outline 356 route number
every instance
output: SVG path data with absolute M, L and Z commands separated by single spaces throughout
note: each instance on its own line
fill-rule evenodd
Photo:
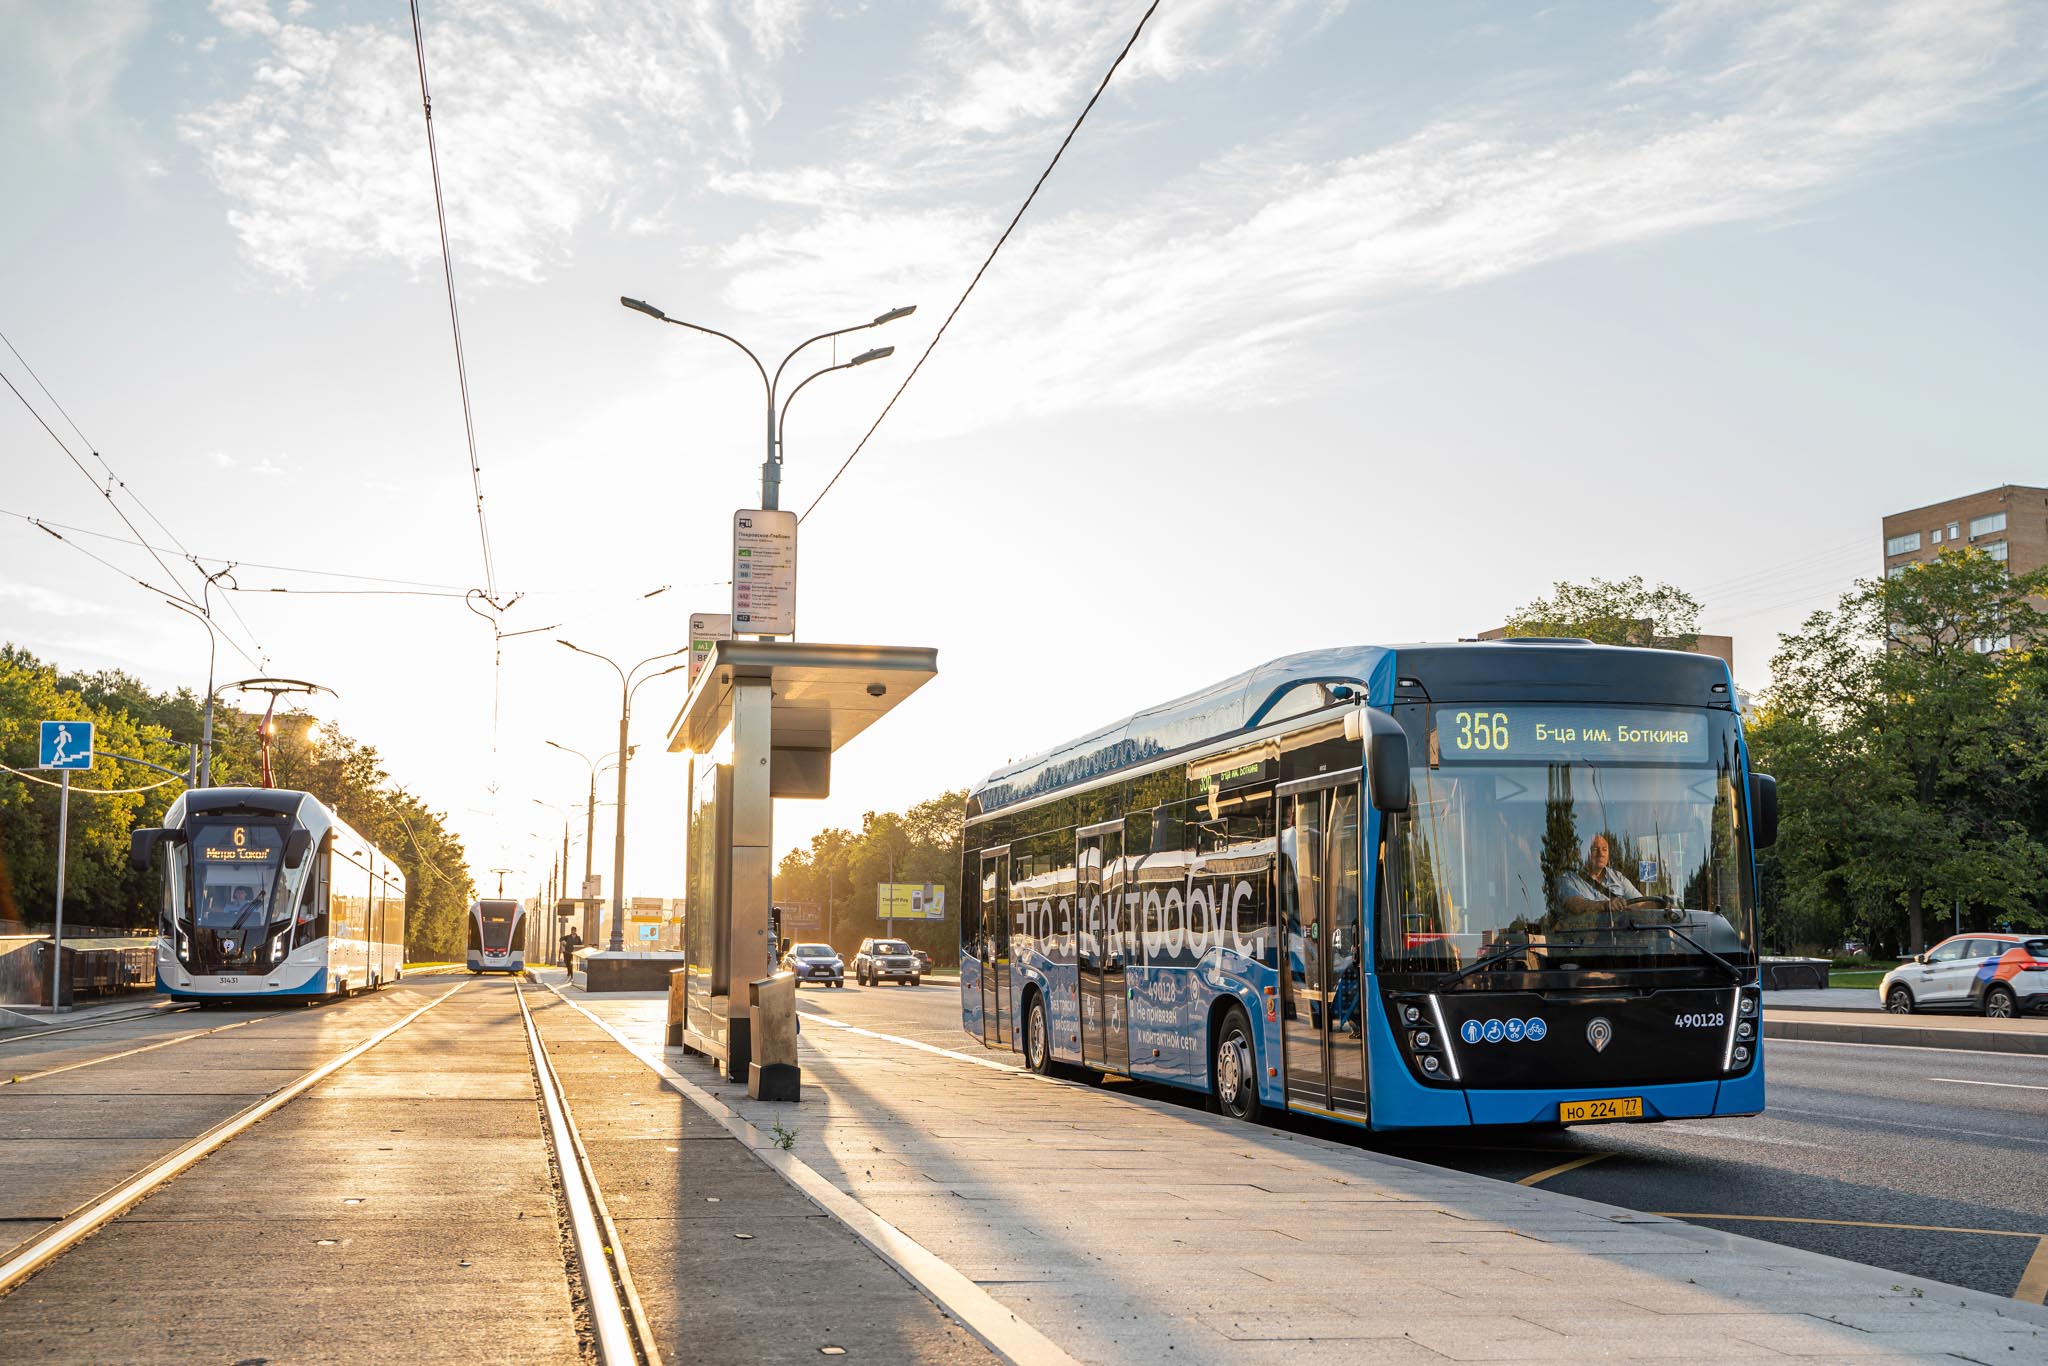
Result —
M 1452 717 L 1455 733 L 1453 740 L 1455 748 L 1461 751 L 1506 751 L 1510 745 L 1508 719 L 1504 712 L 1486 712 L 1458 711 Z

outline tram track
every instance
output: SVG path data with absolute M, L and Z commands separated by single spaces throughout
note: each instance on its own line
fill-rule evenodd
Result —
M 460 982 L 393 1023 L 200 1134 L 121 1183 L 78 1208 L 17 1248 L 0 1266 L 0 1297 L 9 1294 L 77 1245 L 256 1124 L 367 1053 L 470 984 Z
M 639 1294 L 627 1266 L 623 1244 L 605 1202 L 596 1174 L 526 999 L 524 983 L 515 988 L 531 1057 L 558 1188 L 562 1197 L 597 1359 L 604 1366 L 661 1366 L 661 1358 Z
M 523 985 L 511 983 L 523 1039 L 522 1073 L 538 1118 L 541 1149 L 530 1149 L 536 1173 L 546 1172 L 554 1189 L 542 1195 L 555 1205 L 562 1233 L 559 1265 L 568 1283 L 567 1303 L 577 1322 L 563 1327 L 582 1358 L 607 1366 L 662 1366 L 655 1336 L 626 1262 L 622 1242 Z M 135 1227 L 125 1216 L 284 1108 L 353 1065 L 477 982 L 464 980 L 446 988 L 375 1031 L 81 1203 L 0 1259 L 0 1302 L 7 1299 L 109 1226 Z M 279 1011 L 195 1031 L 21 1076 L 24 1082 L 147 1053 L 278 1017 Z M 402 1058 L 363 1067 L 383 1075 L 410 1066 Z M 427 1036 L 460 1027 L 452 1022 Z M 341 1081 L 343 1091 L 363 1084 Z

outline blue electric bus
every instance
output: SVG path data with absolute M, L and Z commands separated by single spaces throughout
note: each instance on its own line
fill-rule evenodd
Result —
M 969 793 L 961 897 L 963 1027 L 986 1044 L 1020 1051 L 1032 1070 L 1089 1069 L 1206 1091 L 1217 1110 L 1248 1121 L 1284 1108 L 1383 1130 L 1436 1126 L 1561 1124 L 1757 1113 L 1764 1105 L 1753 853 L 1776 836 L 1774 780 L 1750 771 L 1731 675 L 1722 660 L 1688 653 L 1529 640 L 1331 649 L 1285 657 L 995 772 Z
M 405 937 L 406 881 L 397 864 L 310 793 L 270 788 L 189 789 L 168 806 L 163 827 L 135 830 L 131 837 L 132 866 L 144 871 L 159 848 L 164 858 L 158 945 L 157 989 L 175 999 L 210 1003 L 251 998 L 306 1000 L 347 995 L 401 980 Z

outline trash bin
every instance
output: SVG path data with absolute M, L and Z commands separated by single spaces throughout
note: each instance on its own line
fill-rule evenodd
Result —
M 755 1100 L 794 1101 L 800 1100 L 800 1069 L 797 1056 L 796 979 L 792 972 L 782 972 L 748 983 L 751 1052 L 748 1069 L 748 1095 Z

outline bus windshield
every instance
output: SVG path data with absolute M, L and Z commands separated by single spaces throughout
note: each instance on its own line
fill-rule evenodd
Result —
M 1489 959 L 1502 971 L 1540 973 L 1664 968 L 1721 972 L 1755 962 L 1748 848 L 1740 826 L 1738 723 L 1731 713 L 1684 709 L 1567 705 L 1417 705 L 1401 709 L 1416 762 L 1410 813 L 1396 823 L 1389 845 L 1392 904 L 1380 918 L 1381 970 L 1459 973 Z

